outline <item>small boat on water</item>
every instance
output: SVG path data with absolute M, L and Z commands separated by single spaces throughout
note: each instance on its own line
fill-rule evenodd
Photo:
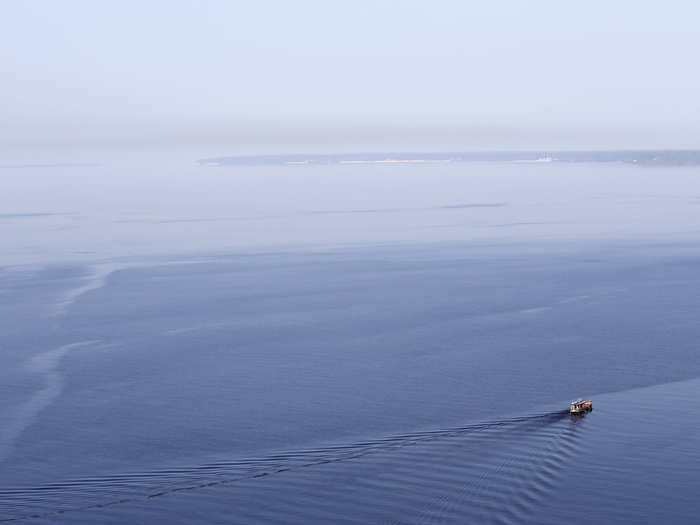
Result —
M 592 410 L 592 400 L 585 400 L 580 398 L 571 402 L 569 412 L 572 414 L 583 414 Z

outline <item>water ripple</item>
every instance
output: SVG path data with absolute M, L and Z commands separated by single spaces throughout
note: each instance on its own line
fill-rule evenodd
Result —
M 294 478 L 294 487 L 307 483 L 305 494 L 312 494 L 315 501 L 305 509 L 324 514 L 323 497 L 334 486 L 324 481 L 329 472 L 340 476 L 359 468 L 357 473 L 350 473 L 361 493 L 392 494 L 396 497 L 379 499 L 363 496 L 355 503 L 366 510 L 375 505 L 375 512 L 392 516 L 392 505 L 416 506 L 411 513 L 416 519 L 410 523 L 433 523 L 447 515 L 498 518 L 497 522 L 510 523 L 516 516 L 525 514 L 547 495 L 574 446 L 578 428 L 565 412 L 554 412 L 480 423 L 460 427 L 409 433 L 355 443 L 280 452 L 261 457 L 242 458 L 208 464 L 62 481 L 34 487 L 11 487 L 0 489 L 0 521 L 4 522 L 53 516 L 129 503 L 139 504 L 169 495 L 190 493 L 200 489 L 247 483 L 270 483 L 277 489 Z

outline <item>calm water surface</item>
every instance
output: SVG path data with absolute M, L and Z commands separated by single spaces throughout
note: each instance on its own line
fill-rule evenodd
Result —
M 9 250 L 0 273 L 0 416 L 0 519 L 49 523 L 696 523 L 700 512 L 700 426 L 698 335 L 700 255 L 692 222 L 700 189 L 689 172 L 586 166 L 395 167 L 381 172 L 333 167 L 327 177 L 353 191 L 347 198 L 324 186 L 319 169 L 246 173 L 234 181 L 232 172 L 177 173 L 157 210 L 144 196 L 128 199 L 130 186 L 156 187 L 162 175 L 116 183 L 122 193 L 106 197 L 86 189 L 100 173 L 62 172 L 51 176 L 85 184 L 67 192 L 59 215 L 30 215 L 30 209 L 9 208 L 0 223 Z M 271 180 L 324 195 L 290 203 L 279 195 L 260 201 Z M 575 420 L 562 411 L 571 397 L 593 397 L 595 411 Z M 183 207 L 187 192 L 211 207 Z M 38 197 L 33 210 L 56 211 Z M 39 181 L 12 182 L 17 193 Z M 102 208 L 79 198 L 86 195 L 104 200 Z M 362 187 L 370 202 L 359 200 Z

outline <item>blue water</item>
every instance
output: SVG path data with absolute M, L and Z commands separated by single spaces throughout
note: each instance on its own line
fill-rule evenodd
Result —
M 680 224 L 669 222 L 667 238 L 642 232 L 655 215 L 637 215 L 640 235 L 632 235 L 636 222 L 627 222 L 628 233 L 611 239 L 595 222 L 570 228 L 586 234 L 562 240 L 560 227 L 538 216 L 511 217 L 517 194 L 490 192 L 422 203 L 420 197 L 384 199 L 384 213 L 357 213 L 358 207 L 325 206 L 375 224 L 387 239 L 356 242 L 360 232 L 323 214 L 301 215 L 297 227 L 337 227 L 338 245 L 288 245 L 255 249 L 200 247 L 121 256 L 84 236 L 88 256 L 45 260 L 51 242 L 13 252 L 26 258 L 0 268 L 0 415 L 0 520 L 53 523 L 696 523 L 700 512 L 699 335 L 700 248 L 691 239 L 674 237 Z M 445 219 L 444 213 L 461 213 L 496 232 L 523 223 L 526 232 L 432 239 L 417 227 Z M 600 197 L 624 211 L 664 207 L 665 201 L 631 194 Z M 415 242 L 390 242 L 394 214 L 412 216 Z M 581 419 L 562 412 L 572 397 L 592 397 L 595 410 Z M 541 206 L 548 219 L 561 212 L 562 188 Z M 184 236 L 195 235 L 155 214 L 150 221 Z M 10 232 L 28 231 L 27 220 L 64 220 L 31 216 L 6 226 Z M 249 219 L 265 238 L 267 219 Z M 556 176 L 586 177 L 571 167 Z M 596 174 L 590 194 L 602 190 Z M 409 175 L 419 181 L 433 172 Z

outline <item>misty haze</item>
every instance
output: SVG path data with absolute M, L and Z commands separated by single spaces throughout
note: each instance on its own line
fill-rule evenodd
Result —
M 8 3 L 0 20 L 0 189 L 0 521 L 43 524 L 173 524 L 480 523 L 581 524 L 697 523 L 700 486 L 700 326 L 700 135 L 698 6 L 682 0 L 671 5 L 495 1 L 483 6 L 454 1 L 294 2 L 66 2 Z

